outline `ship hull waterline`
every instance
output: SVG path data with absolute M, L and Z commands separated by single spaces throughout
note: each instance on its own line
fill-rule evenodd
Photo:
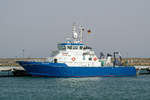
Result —
M 136 71 L 135 67 L 127 66 L 111 67 L 113 66 L 96 67 L 72 67 L 74 66 L 70 67 L 69 65 L 69 68 L 66 64 L 62 63 L 58 63 L 42 62 L 37 62 L 21 61 L 17 61 L 17 63 L 19 63 L 27 72 L 29 74 L 33 76 L 39 76 L 56 77 L 125 77 L 136 76 Z

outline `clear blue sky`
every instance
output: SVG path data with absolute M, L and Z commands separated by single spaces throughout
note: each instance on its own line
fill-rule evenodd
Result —
M 49 56 L 51 51 L 56 49 L 56 42 L 63 42 L 66 36 L 64 35 L 71 33 L 72 27 L 73 22 L 80 24 L 87 28 L 90 28 L 92 32 L 90 35 L 84 34 L 85 39 L 88 44 L 95 50 L 98 55 L 100 51 L 107 52 L 120 51 L 124 57 L 150 57 L 150 0 L 0 0 L 0 58 L 11 57 L 22 57 L 22 49 L 26 50 L 25 51 L 25 57 L 45 57 Z

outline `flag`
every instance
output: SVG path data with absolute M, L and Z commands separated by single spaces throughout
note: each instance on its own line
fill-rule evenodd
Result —
M 90 28 L 87 32 L 88 32 L 89 35 L 91 32 Z

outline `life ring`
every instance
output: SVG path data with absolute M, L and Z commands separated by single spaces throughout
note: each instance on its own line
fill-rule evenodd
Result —
M 97 59 L 97 57 L 94 57 L 93 60 L 96 61 Z
M 72 57 L 72 61 L 75 61 L 77 59 L 74 57 Z

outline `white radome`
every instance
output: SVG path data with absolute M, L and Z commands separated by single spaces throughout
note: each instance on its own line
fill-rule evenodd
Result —
M 76 39 L 78 38 L 78 33 L 74 32 L 73 34 L 73 38 Z

